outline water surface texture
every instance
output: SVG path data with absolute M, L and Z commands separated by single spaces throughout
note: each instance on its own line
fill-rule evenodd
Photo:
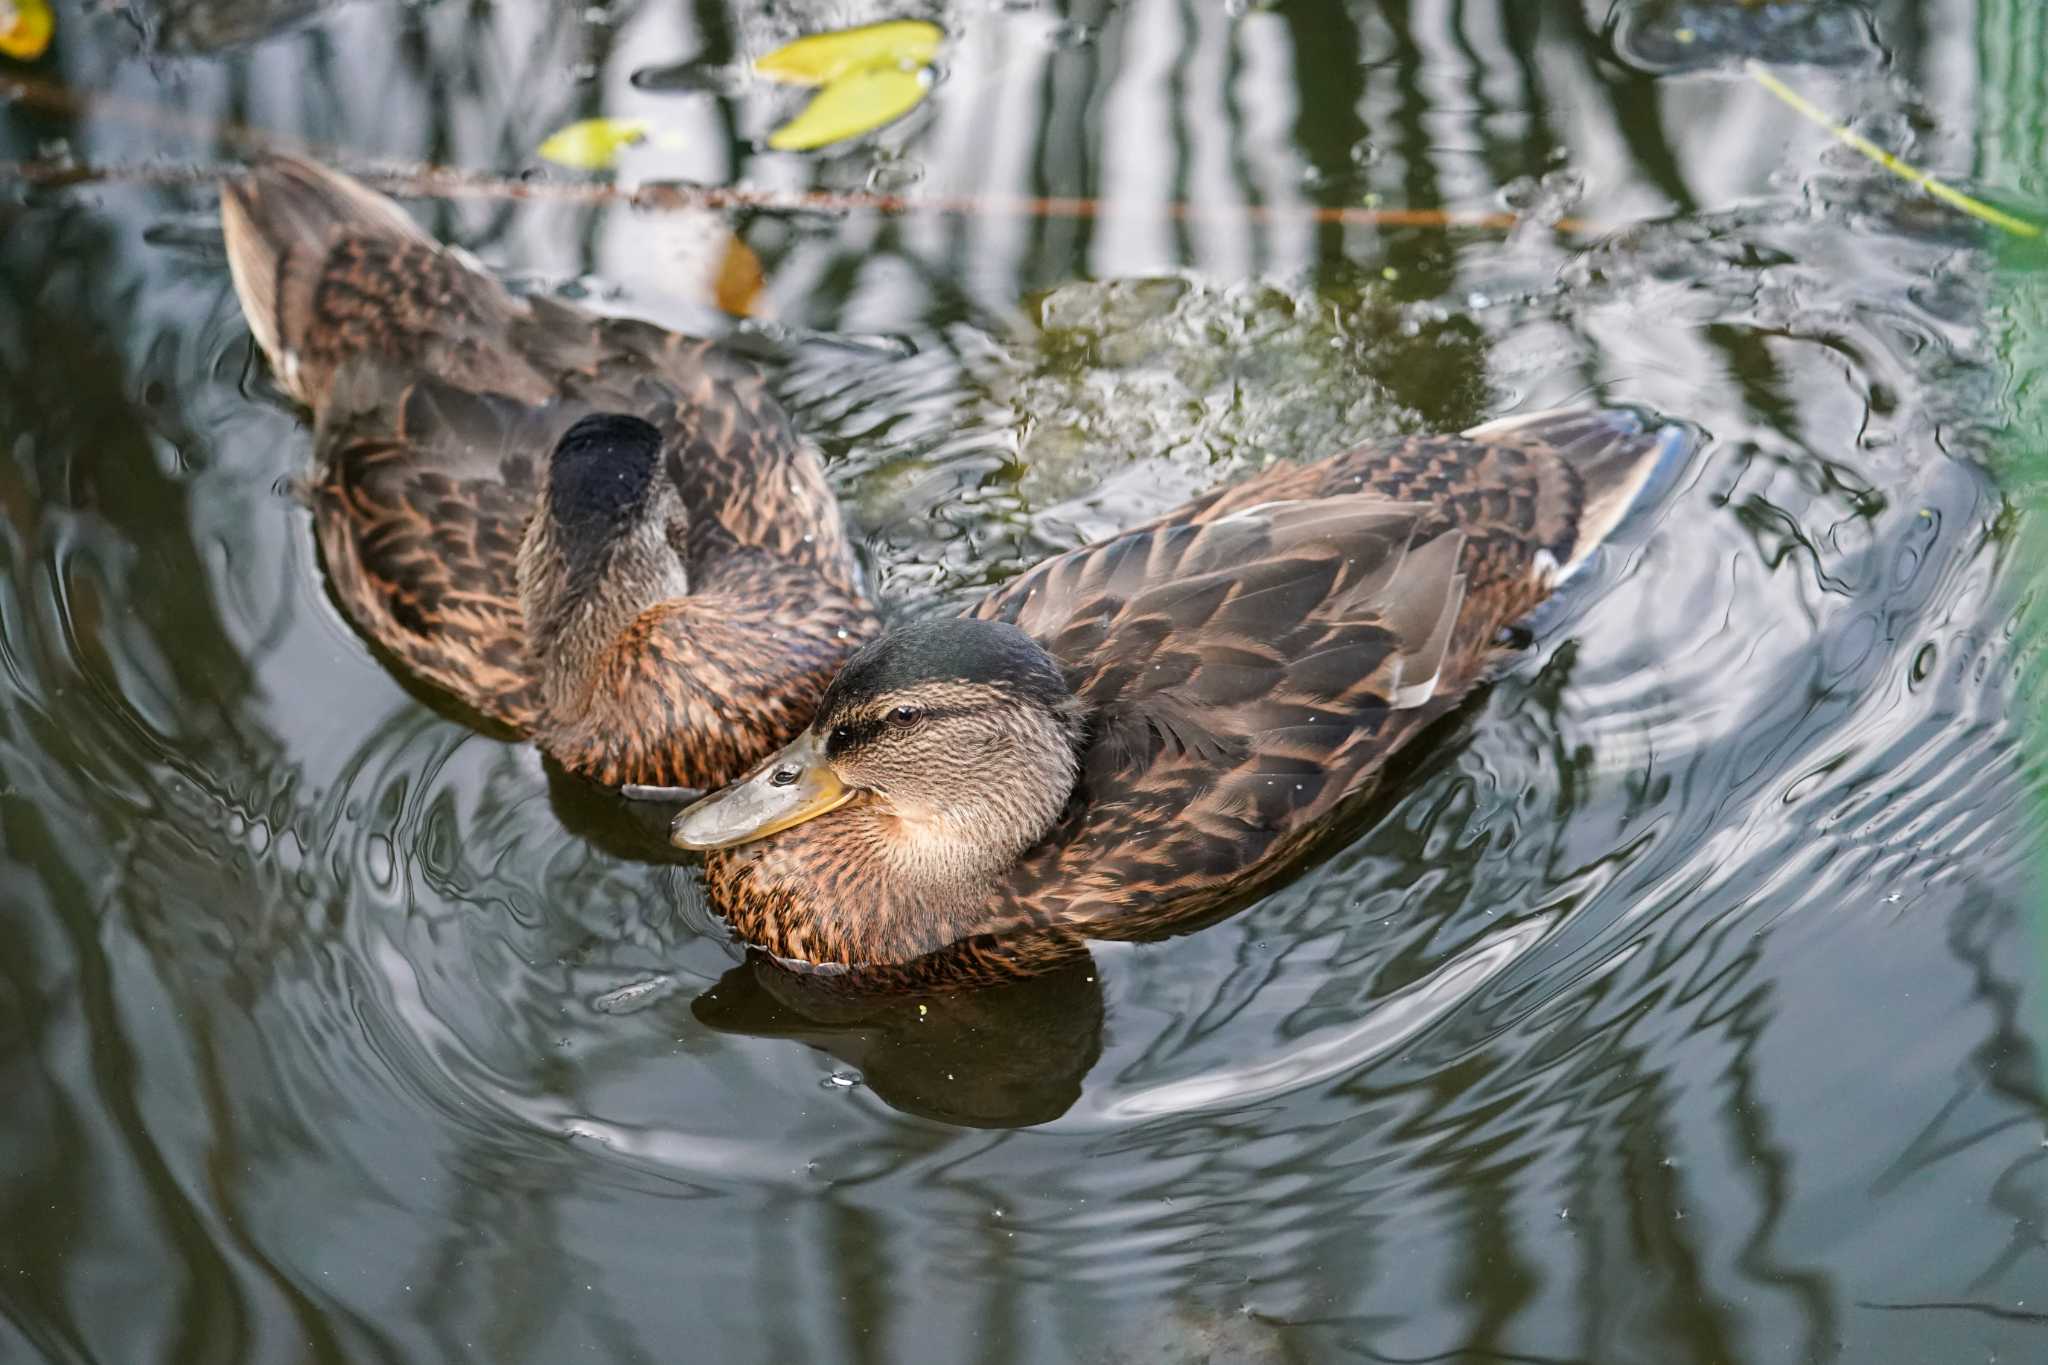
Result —
M 1837 147 L 1741 74 L 1753 54 L 1870 137 L 1963 185 L 1974 183 L 1984 42 L 1973 0 L 1761 4 L 1500 0 L 908 4 L 633 3 L 129 2 L 59 9 L 57 44 L 0 108 L 3 189 L 0 221 L 0 1361 L 25 1361 L 1946 1362 L 2048 1360 L 2048 998 L 2027 867 L 2045 832 L 2014 712 L 2024 580 L 1989 438 L 2011 396 L 1992 335 L 1986 231 Z M 676 213 L 499 197 L 416 201 L 425 222 L 519 283 L 746 345 L 827 455 L 876 585 L 898 618 L 964 601 L 1027 564 L 1273 461 L 1600 395 L 1688 418 L 1709 438 L 1537 627 L 1534 648 L 1394 766 L 1392 783 L 1295 879 L 1222 923 L 1005 989 L 838 1014 L 805 1006 L 741 960 L 650 818 L 469 727 L 389 672 L 335 609 L 293 489 L 312 439 L 263 375 L 229 286 L 206 168 L 271 142 L 338 160 L 580 182 L 532 156 L 554 127 L 594 113 L 650 118 L 668 133 L 626 153 L 620 179 L 976 198 L 958 213 L 750 212 L 731 221 L 765 266 L 767 315 L 736 323 L 702 289 L 704 223 Z M 744 63 L 811 24 L 931 16 L 950 33 L 932 99 L 876 138 L 806 157 L 760 147 L 803 96 L 747 79 Z M 1318 221 L 1309 209 L 1379 207 L 1525 214 L 1514 228 Z M 1092 216 L 1019 201 L 1091 199 Z

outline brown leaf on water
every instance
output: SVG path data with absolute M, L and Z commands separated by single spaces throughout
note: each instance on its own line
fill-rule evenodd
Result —
M 660 226 L 659 251 L 665 280 L 694 303 L 708 303 L 733 317 L 763 317 L 768 305 L 765 270 L 758 256 L 734 231 L 725 213 L 695 209 L 666 218 Z
M 725 248 L 718 260 L 713 281 L 713 299 L 721 311 L 736 317 L 761 317 L 766 316 L 765 273 L 758 255 L 737 235 L 730 235 Z

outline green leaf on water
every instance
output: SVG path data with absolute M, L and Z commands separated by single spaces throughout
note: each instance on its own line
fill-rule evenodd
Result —
M 906 71 L 889 66 L 842 75 L 830 83 L 793 119 L 772 133 L 767 145 L 780 152 L 809 150 L 866 134 L 906 114 L 923 100 L 930 86 L 923 71 Z
M 612 169 L 625 149 L 645 139 L 651 128 L 647 120 L 594 118 L 574 122 L 554 132 L 539 145 L 536 153 L 543 159 L 569 168 L 590 171 Z
M 817 86 L 828 85 L 853 74 L 883 67 L 915 72 L 932 63 L 944 34 L 937 24 L 915 20 L 898 20 L 812 35 L 797 39 L 756 60 L 755 69 L 761 76 L 788 83 Z
M 1832 134 L 1837 140 L 1956 209 L 2014 235 L 2027 238 L 2040 238 L 2044 232 L 2040 226 L 2000 211 L 1953 188 L 1905 162 L 1836 121 L 1768 70 L 1763 63 L 1753 58 L 1744 62 L 1747 75 L 1799 114 Z

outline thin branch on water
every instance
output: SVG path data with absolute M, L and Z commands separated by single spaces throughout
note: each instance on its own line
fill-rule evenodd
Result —
M 2048 1313 L 1970 1301 L 1943 1301 L 1897 1302 L 1858 1300 L 1858 1307 L 1879 1311 L 1903 1312 L 1916 1311 L 1943 1311 L 1972 1313 L 2010 1321 L 2048 1323 Z
M 80 93 L 39 81 L 18 78 L 0 82 L 0 98 L 48 111 L 81 113 L 188 133 L 252 154 L 285 152 L 343 166 L 372 187 L 401 198 L 529 201 L 587 205 L 620 205 L 651 212 L 747 210 L 791 214 L 916 216 L 921 215 L 1089 219 L 1125 214 L 1163 214 L 1175 220 L 1225 220 L 1258 223 L 1304 222 L 1377 228 L 1404 227 L 1505 232 L 1524 221 L 1516 214 L 1492 211 L 1336 206 L 1211 205 L 1004 194 L 916 195 L 723 187 L 654 180 L 633 185 L 612 182 L 506 177 L 430 165 L 407 168 L 356 166 L 350 154 L 240 125 L 201 120 L 140 101 Z M 102 167 L 57 157 L 0 164 L 0 180 L 42 187 L 119 184 L 177 187 L 209 184 L 240 168 L 217 164 L 135 163 Z M 1562 219 L 1548 225 L 1562 235 L 1588 231 L 1578 220 Z

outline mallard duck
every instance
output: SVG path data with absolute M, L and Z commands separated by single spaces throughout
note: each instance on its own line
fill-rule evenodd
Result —
M 417 675 L 482 715 L 533 738 L 565 767 L 604 783 L 709 789 L 730 779 L 804 726 L 838 664 L 878 628 L 820 463 L 752 369 L 712 344 L 631 319 L 603 318 L 547 296 L 516 297 L 461 252 L 436 243 L 394 204 L 340 173 L 280 157 L 223 184 L 223 222 L 232 277 L 253 335 L 285 392 L 314 414 L 316 469 L 306 488 L 335 596 L 360 630 Z
M 1513 627 L 1585 563 L 1657 471 L 1691 448 L 1691 432 L 1617 409 L 1538 412 L 1447 435 L 1377 443 L 1212 493 L 1149 525 L 1051 559 L 983 598 L 962 616 L 902 627 L 855 652 L 828 687 L 811 726 L 739 781 L 680 812 L 672 842 L 706 852 L 710 896 L 741 938 L 793 966 L 892 969 L 969 949 L 1000 959 L 1005 938 L 1138 937 L 1212 905 L 1275 870 L 1411 736 L 1460 700 L 1514 641 Z

